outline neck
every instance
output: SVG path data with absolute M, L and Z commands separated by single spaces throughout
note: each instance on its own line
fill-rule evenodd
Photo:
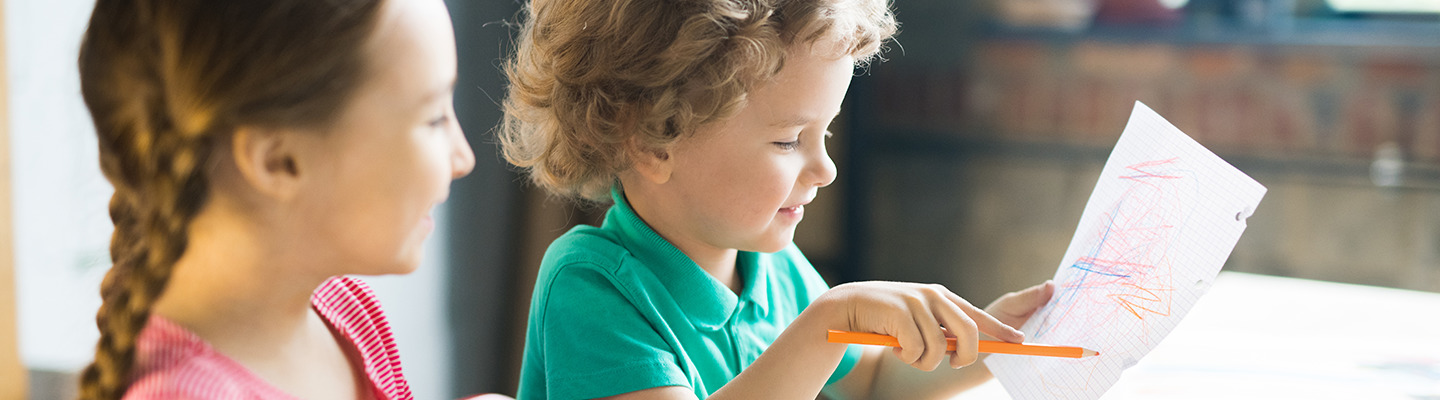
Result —
M 307 269 L 283 250 L 279 250 L 242 219 L 202 213 L 191 224 L 189 246 L 176 265 L 165 292 L 155 305 L 154 312 L 192 331 L 220 351 L 237 359 L 243 359 L 245 354 L 274 354 L 273 347 L 303 342 L 319 320 L 310 307 L 311 292 L 328 277 L 302 275 Z
M 667 219 L 658 204 L 651 204 L 649 197 L 642 194 L 633 196 L 626 194 L 626 200 L 632 209 L 650 228 L 683 253 L 709 275 L 738 294 L 743 289 L 737 271 L 736 265 L 738 250 L 731 248 L 722 248 L 711 245 L 693 235 L 684 234 L 680 229 L 675 229 L 676 224 Z

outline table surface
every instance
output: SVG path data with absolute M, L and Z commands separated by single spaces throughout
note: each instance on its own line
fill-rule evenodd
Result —
M 1222 271 L 1209 292 L 1201 298 L 1175 330 L 1113 386 L 1101 399 L 1440 399 L 1440 294 Z M 953 400 L 1010 399 L 996 379 L 957 397 Z

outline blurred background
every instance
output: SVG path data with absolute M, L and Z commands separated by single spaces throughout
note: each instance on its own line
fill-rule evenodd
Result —
M 855 280 L 883 279 L 941 283 L 977 304 L 1053 276 L 1103 164 L 1137 100 L 1144 102 L 1181 129 L 1270 189 L 1228 262 L 1226 270 L 1440 292 L 1440 0 L 895 0 L 901 31 L 884 60 L 858 72 L 830 145 L 841 175 L 808 209 L 795 241 L 832 285 Z M 94 0 L 9 0 L 0 2 L 4 39 L 0 62 L 0 308 L 0 398 L 72 399 L 75 374 L 93 355 L 99 280 L 108 266 L 108 185 L 99 174 L 93 132 L 79 95 L 74 54 Z M 403 277 L 368 278 L 385 304 L 405 356 L 405 369 L 419 399 L 444 399 L 482 392 L 515 393 L 531 286 L 544 246 L 576 223 L 596 223 L 604 210 L 552 200 L 526 183 L 500 159 L 493 134 L 505 85 L 499 66 L 508 53 L 520 4 L 513 0 L 451 1 L 462 68 L 455 106 L 478 159 L 474 174 L 456 182 L 420 271 Z

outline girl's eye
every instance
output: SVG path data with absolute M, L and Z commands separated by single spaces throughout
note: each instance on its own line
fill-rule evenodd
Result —
M 442 114 L 437 118 L 433 119 L 427 123 L 431 128 L 441 128 L 448 124 L 450 120 L 449 112 Z
M 798 146 L 798 140 L 796 141 L 774 142 L 772 143 L 784 150 L 795 150 Z

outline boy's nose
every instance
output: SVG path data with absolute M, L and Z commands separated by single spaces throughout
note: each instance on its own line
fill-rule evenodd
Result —
M 832 159 L 828 155 L 828 153 L 822 144 L 819 150 L 819 154 L 813 160 L 809 168 L 814 176 L 816 187 L 824 187 L 833 183 L 837 175 L 837 168 Z

